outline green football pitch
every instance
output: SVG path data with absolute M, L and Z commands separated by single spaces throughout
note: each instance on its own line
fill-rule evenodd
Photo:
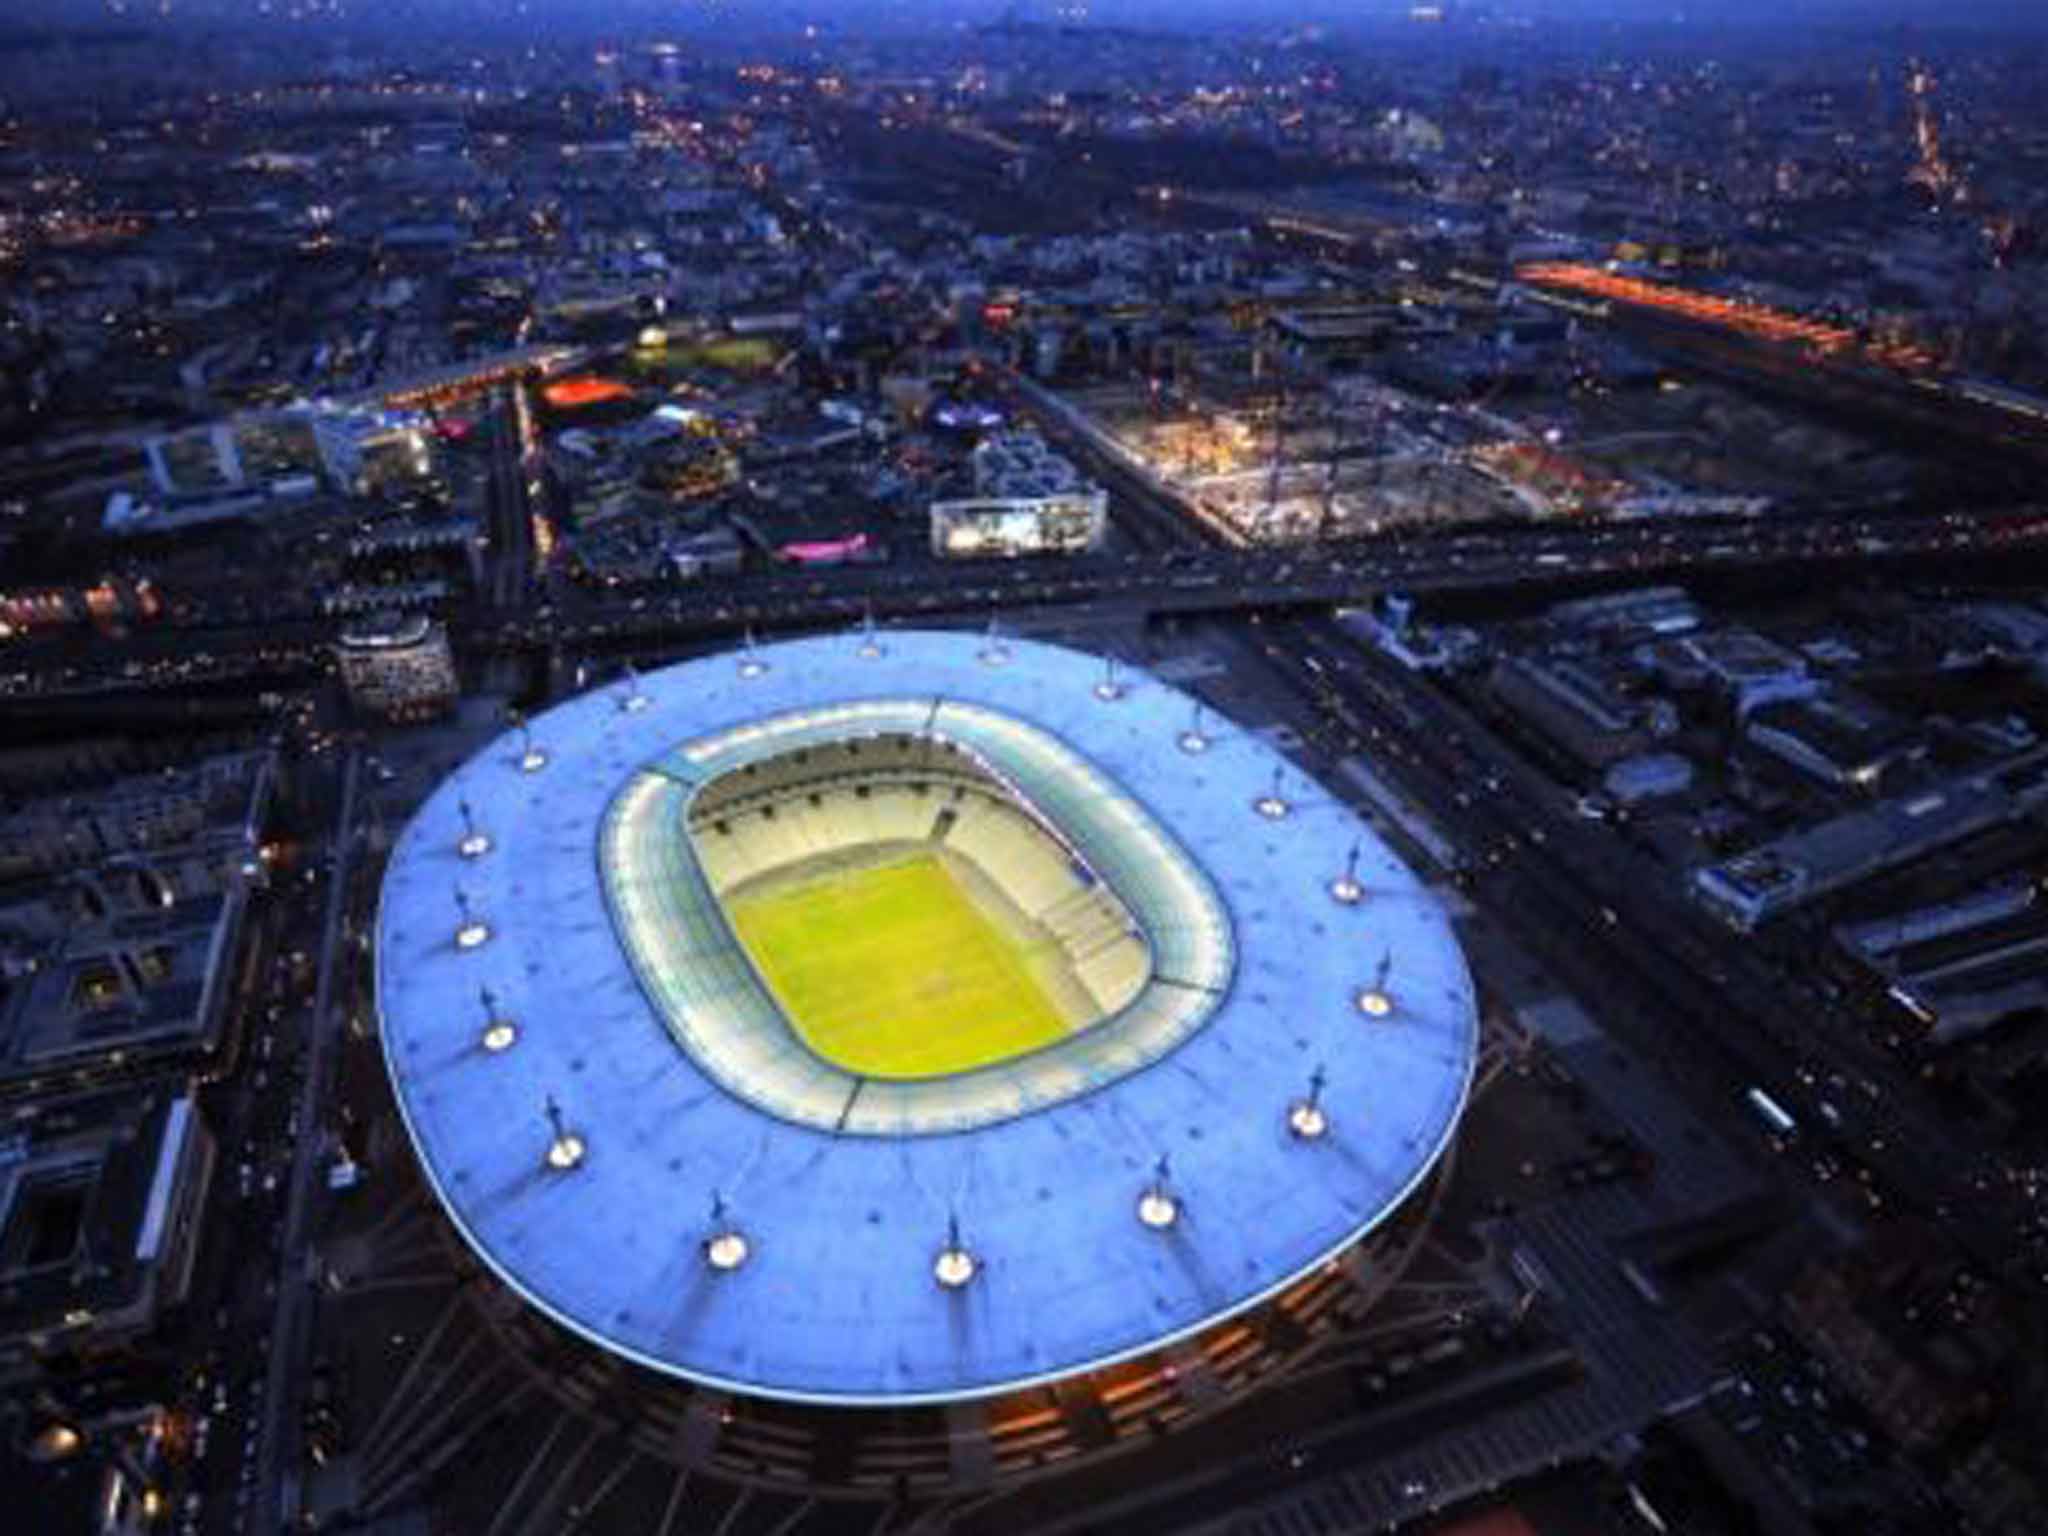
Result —
M 818 1055 L 849 1071 L 878 1078 L 930 1077 L 968 1071 L 1056 1042 L 1073 1028 L 1034 971 L 1047 963 L 976 905 L 938 855 L 919 854 L 877 866 L 822 875 L 733 902 L 729 911 L 739 936 L 804 1042 Z

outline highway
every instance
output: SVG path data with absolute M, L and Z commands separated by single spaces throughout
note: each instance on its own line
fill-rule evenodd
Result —
M 547 652 L 558 647 L 644 648 L 854 622 L 871 613 L 879 621 L 952 621 L 1007 609 L 1117 604 L 1136 617 L 1360 604 L 1384 592 L 1582 591 L 1589 583 L 1642 584 L 1716 574 L 1806 572 L 1817 580 L 1867 573 L 1877 561 L 1924 576 L 1935 561 L 2002 569 L 2012 557 L 2048 549 L 2048 508 L 1943 516 L 1874 509 L 1858 516 L 1492 527 L 1332 546 L 1225 549 L 1197 543 L 1204 534 L 1157 503 L 1131 501 L 1154 548 L 1125 554 L 936 567 L 922 560 L 803 570 L 780 567 L 699 585 L 623 589 L 550 607 L 461 605 L 444 612 L 457 645 L 468 652 Z M 0 701 L 98 689 L 184 687 L 210 679 L 294 676 L 321 662 L 343 619 L 310 615 L 255 624 L 146 628 L 116 640 L 91 632 L 18 642 L 0 655 Z M 493 563 L 492 594 L 524 593 L 531 562 L 523 555 Z
M 1361 752 L 1463 849 L 1471 893 L 1646 1058 L 1669 1063 L 1679 1084 L 1707 1100 L 1723 1123 L 1738 1115 L 1746 1088 L 1761 1085 L 1802 1121 L 1802 1150 L 1869 1167 L 1878 1189 L 1948 1232 L 1986 1270 L 2038 1288 L 2045 1278 L 2014 1246 L 2024 1210 L 2016 1195 L 1983 1182 L 1983 1162 L 1936 1118 L 1900 1064 L 1830 1017 L 1831 1006 L 1803 981 L 1784 977 L 1743 937 L 1721 929 L 1682 897 L 1673 872 L 1637 853 L 1614 832 L 1574 815 L 1565 796 L 1465 707 L 1390 658 L 1365 647 L 1329 620 L 1303 619 L 1259 624 L 1255 648 L 1267 667 L 1312 704 L 1339 753 Z M 1817 1108 L 1829 1096 L 1842 1125 L 1832 1131 Z M 1823 1086 L 1829 1076 L 1856 1089 L 1846 1094 Z
M 303 1463 L 302 1405 L 308 1380 L 313 1328 L 309 1252 L 326 1192 L 321 1181 L 330 1149 L 325 1130 L 342 1027 L 336 992 L 339 967 L 347 962 L 343 945 L 349 907 L 358 895 L 351 890 L 352 866 L 359 850 L 357 814 L 361 756 L 351 751 L 344 765 L 341 801 L 327 874 L 328 901 L 318 961 L 317 986 L 306 1039 L 305 1070 L 292 1123 L 296 1128 L 285 1187 L 284 1223 L 277 1254 L 276 1311 L 266 1365 L 264 1401 L 268 1406 L 257 1439 L 253 1505 L 258 1512 L 276 1512 L 278 1528 L 289 1529 L 296 1523 Z
M 495 397 L 487 428 L 488 453 L 484 524 L 487 546 L 483 583 L 487 605 L 502 612 L 517 607 L 525 597 L 533 568 L 532 508 L 528 489 L 528 452 L 524 449 L 522 424 L 527 420 L 520 385 L 515 384 Z

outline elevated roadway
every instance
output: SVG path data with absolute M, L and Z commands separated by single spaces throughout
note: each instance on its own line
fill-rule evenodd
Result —
M 444 612 L 458 646 L 471 653 L 545 653 L 563 647 L 650 648 L 853 623 L 864 617 L 932 622 L 1016 610 L 1114 606 L 1139 617 L 1354 605 L 1386 593 L 1556 593 L 1718 576 L 1808 575 L 1815 580 L 1845 580 L 1872 568 L 1891 568 L 1924 580 L 1939 565 L 2001 572 L 2048 547 L 2048 506 L 1992 514 L 1906 515 L 1892 509 L 1829 516 L 1479 529 L 1342 545 L 1248 549 L 1172 546 L 1118 556 L 935 566 L 924 560 L 813 570 L 774 569 L 716 583 L 631 589 L 554 609 L 457 607 Z M 29 674 L 12 696 L 25 702 L 61 693 L 189 687 L 209 679 L 301 676 L 345 621 L 311 615 L 256 624 L 145 629 L 119 640 L 84 632 L 22 642 L 0 656 L 0 668 Z M 38 673 L 59 674 L 61 685 L 38 689 Z

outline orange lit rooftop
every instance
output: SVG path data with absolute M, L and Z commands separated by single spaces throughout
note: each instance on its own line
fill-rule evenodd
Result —
M 603 403 L 609 403 L 632 398 L 634 392 L 631 387 L 619 381 L 593 375 L 578 375 L 553 382 L 544 388 L 543 395 L 549 405 L 561 408 L 577 408 Z
M 1538 287 L 1567 290 L 1642 309 L 1652 309 L 1777 344 L 1799 346 L 1846 360 L 1866 360 L 1906 371 L 1927 371 L 1934 367 L 1935 358 L 1922 348 L 1886 343 L 1859 344 L 1855 331 L 1757 303 L 1702 293 L 1609 270 L 1588 263 L 1542 262 L 1524 265 L 1516 271 L 1519 281 Z

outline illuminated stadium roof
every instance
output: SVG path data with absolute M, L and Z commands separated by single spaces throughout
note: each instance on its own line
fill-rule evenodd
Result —
M 1344 1249 L 1394 1211 L 1438 1159 L 1463 1107 L 1477 1042 L 1472 984 L 1441 907 L 1362 822 L 1263 743 L 1154 679 L 1066 649 L 957 633 L 895 633 L 798 641 L 690 663 L 562 705 L 474 758 L 424 805 L 393 850 L 377 931 L 380 1015 L 397 1097 L 429 1178 L 470 1243 L 508 1284 L 562 1325 L 651 1368 L 744 1393 L 843 1405 L 934 1401 L 1004 1391 L 1139 1354 L 1254 1305 Z M 1001 780 L 1115 891 L 1148 940 L 1146 985 L 1114 1016 L 1042 1049 L 956 1076 L 883 1082 L 851 1076 L 801 1045 L 735 938 L 680 829 L 692 796 L 726 772 L 811 744 L 907 730 L 944 737 Z

